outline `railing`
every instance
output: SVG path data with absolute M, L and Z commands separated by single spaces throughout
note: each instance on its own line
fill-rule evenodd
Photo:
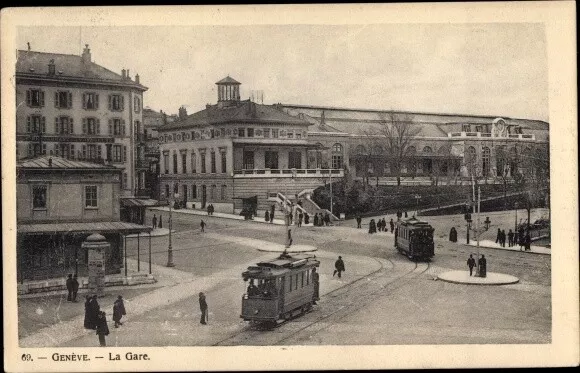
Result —
M 330 175 L 337 177 L 344 177 L 344 169 L 244 169 L 242 170 L 234 170 L 234 176 L 239 177 L 297 177 L 301 178 L 306 177 L 330 177 Z
M 491 133 L 471 132 L 449 132 L 447 137 L 471 137 L 490 138 L 494 137 Z M 535 140 L 535 134 L 510 134 L 504 138 L 516 139 L 522 139 Z M 501 138 L 505 137 L 498 137 Z

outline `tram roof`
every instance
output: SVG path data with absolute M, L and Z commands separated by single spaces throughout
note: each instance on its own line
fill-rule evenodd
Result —
M 402 220 L 401 224 L 419 227 L 424 226 L 430 226 L 430 224 L 428 222 L 420 220 L 415 217 L 412 217 L 406 220 Z
M 313 256 L 292 256 L 283 254 L 279 257 L 268 261 L 263 261 L 256 264 L 258 265 L 249 267 L 247 271 L 243 272 L 244 277 L 260 278 L 263 277 L 272 277 L 282 275 L 295 268 L 299 268 L 307 264 L 317 265 L 318 261 Z

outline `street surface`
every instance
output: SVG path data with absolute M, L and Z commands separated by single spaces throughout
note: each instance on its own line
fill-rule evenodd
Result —
M 551 339 L 551 275 L 550 256 L 492 249 L 479 248 L 488 260 L 488 271 L 509 274 L 520 278 L 519 284 L 499 286 L 470 286 L 436 281 L 437 274 L 449 270 L 467 270 L 466 261 L 470 253 L 476 253 L 478 248 L 465 246 L 465 225 L 462 216 L 425 217 L 435 227 L 436 255 L 430 263 L 415 263 L 393 250 L 393 234 L 381 232 L 371 235 L 367 234 L 369 218 L 363 219 L 363 229 L 356 229 L 354 221 L 341 222 L 341 226 L 296 228 L 293 243 L 316 246 L 319 250 L 314 253 L 320 261 L 321 300 L 310 313 L 287 322 L 270 331 L 259 330 L 240 319 L 241 299 L 246 285 L 241 278 L 242 271 L 255 262 L 275 257 L 276 253 L 262 252 L 245 244 L 241 238 L 251 238 L 256 242 L 284 244 L 286 227 L 174 212 L 172 241 L 175 267 L 166 269 L 168 236 L 152 238 L 153 273 L 161 280 L 156 286 L 110 290 L 113 295 L 124 294 L 127 313 L 124 325 L 117 329 L 112 327 L 111 310 L 107 310 L 111 333 L 107 345 L 128 346 L 290 345 L 337 345 L 550 343 Z M 57 319 L 54 308 L 59 296 L 52 295 L 44 309 L 51 317 L 33 317 L 44 298 L 22 298 L 19 303 L 20 318 L 21 337 L 37 332 L 39 328 Z M 481 237 L 494 240 L 498 225 L 507 230 L 513 226 L 514 212 L 489 213 L 493 226 Z M 84 330 L 63 340 L 61 346 L 99 346 L 95 331 Z M 60 313 L 70 320 L 74 314 L 83 315 L 83 303 L 60 302 Z M 209 325 L 201 325 L 198 298 L 199 291 L 206 293 L 209 310 Z M 342 279 L 332 277 L 334 261 L 341 254 L 347 267 Z M 133 260 L 137 257 L 137 239 L 128 239 L 128 254 Z M 452 225 L 458 230 L 458 243 L 448 242 L 448 235 Z M 147 270 L 147 247 L 141 244 L 142 269 Z M 202 217 L 207 224 L 205 233 L 200 232 L 199 224 Z M 163 223 L 166 228 L 168 215 L 163 212 Z

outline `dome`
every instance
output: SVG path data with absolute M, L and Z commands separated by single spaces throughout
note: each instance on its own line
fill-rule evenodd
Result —
M 96 233 L 94 233 L 87 237 L 85 241 L 88 242 L 99 242 L 106 241 L 106 239 L 103 235 Z

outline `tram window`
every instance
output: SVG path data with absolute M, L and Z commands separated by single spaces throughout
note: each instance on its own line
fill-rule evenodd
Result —
M 304 287 L 304 272 L 302 272 L 301 275 L 301 287 Z
M 310 281 L 310 270 L 307 270 L 306 273 L 306 284 L 309 285 Z
M 288 293 L 292 292 L 292 276 L 288 276 Z
M 298 289 L 298 275 L 296 275 L 295 288 L 296 289 Z

